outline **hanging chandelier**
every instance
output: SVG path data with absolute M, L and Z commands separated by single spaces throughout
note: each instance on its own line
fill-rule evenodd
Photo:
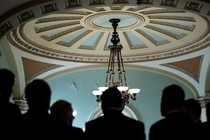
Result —
M 114 18 L 109 20 L 112 24 L 113 29 L 114 29 L 111 40 L 112 44 L 113 45 L 109 45 L 110 53 L 108 64 L 108 68 L 106 74 L 105 86 L 103 87 L 98 87 L 98 90 L 92 91 L 92 93 L 96 96 L 97 100 L 95 101 L 100 102 L 100 97 L 103 92 L 104 91 L 108 88 L 113 86 L 116 87 L 121 91 L 124 105 L 127 103 L 129 103 L 129 99 L 136 100 L 136 96 L 140 91 L 141 90 L 137 88 L 131 89 L 127 86 L 126 75 L 126 70 L 125 72 L 122 56 L 121 51 L 123 47 L 120 43 L 119 45 L 120 40 L 118 36 L 118 32 L 116 31 L 118 24 L 120 21 L 120 19 L 116 18 Z

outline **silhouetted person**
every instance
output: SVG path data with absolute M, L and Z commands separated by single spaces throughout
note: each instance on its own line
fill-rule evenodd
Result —
M 201 118 L 201 111 L 202 109 L 200 104 L 197 100 L 190 98 L 191 99 L 187 99 L 184 101 L 183 108 L 183 112 L 189 120 L 193 123 L 193 127 L 192 130 L 194 127 L 194 134 L 193 132 L 191 133 L 195 135 L 194 136 L 194 138 L 198 140 L 201 139 L 203 140 L 204 137 L 203 132 L 203 128 Z
M 161 104 L 161 115 L 165 117 L 152 125 L 151 124 L 149 135 L 149 140 L 184 140 L 191 139 L 191 135 L 190 133 L 192 124 L 182 112 L 182 106 L 184 102 L 185 96 L 184 90 L 179 86 L 174 84 L 168 86 L 164 88 L 162 92 Z
M 11 96 L 13 91 L 13 87 L 15 82 L 15 76 L 13 72 L 8 69 L 0 69 L 0 134 L 3 138 L 2 134 L 3 135 L 15 130 L 17 126 L 17 120 L 18 122 L 21 115 L 22 115 L 18 105 L 15 104 L 11 102 L 10 101 Z
M 194 123 L 198 123 L 200 124 L 202 123 L 201 118 L 201 106 L 199 102 L 197 100 L 190 98 L 191 99 L 186 99 L 184 102 L 183 107 L 183 111 L 186 116 Z
M 145 140 L 145 131 L 143 122 L 130 118 L 126 116 L 122 113 L 122 96 L 120 91 L 115 87 L 111 87 L 106 90 L 105 90 L 101 96 L 101 107 L 103 112 L 103 116 L 101 116 L 93 120 L 91 120 L 85 123 L 85 138 L 88 139 L 95 140 L 100 138 L 109 140 L 116 139 L 125 140 L 132 139 Z
M 203 140 L 209 140 L 210 138 L 210 103 L 209 101 L 206 105 L 206 115 L 207 119 L 204 123 L 203 121 L 203 126 L 205 139 Z
M 52 125 L 52 121 L 51 117 L 49 113 L 51 94 L 51 90 L 47 82 L 41 79 L 35 79 L 25 87 L 25 97 L 27 101 L 29 107 L 28 111 L 24 114 L 22 116 L 21 123 L 20 125 L 22 128 L 23 139 L 35 139 L 50 138 L 51 134 Z
M 141 0 L 136 0 L 136 4 L 141 5 Z
M 59 139 L 71 139 L 75 138 L 79 139 L 79 140 L 83 138 L 83 132 L 82 128 L 72 126 L 72 125 L 74 118 L 73 113 L 73 109 L 71 103 L 65 100 L 60 100 L 62 99 L 58 100 L 54 103 L 52 105 L 50 109 L 53 120 L 54 126 L 54 130 L 53 130 L 56 137 L 59 137 Z

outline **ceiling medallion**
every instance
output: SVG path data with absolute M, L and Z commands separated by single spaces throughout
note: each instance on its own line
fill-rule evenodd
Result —
M 86 19 L 84 21 L 84 25 L 88 25 L 86 26 L 95 30 L 97 29 L 98 30 L 112 31 L 113 30 L 111 24 L 110 26 L 109 19 L 112 18 L 116 18 L 116 17 L 120 19 L 121 21 L 118 26 L 119 26 L 118 28 L 120 31 L 133 29 L 139 27 L 145 23 L 145 21 L 144 17 L 139 14 L 134 13 L 130 12 L 118 11 L 112 11 L 108 12 L 103 12 L 97 13 L 93 15 L 86 17 Z

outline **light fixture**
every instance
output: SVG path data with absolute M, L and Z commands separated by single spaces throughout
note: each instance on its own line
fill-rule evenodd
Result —
M 120 19 L 116 18 L 114 18 L 109 20 L 112 24 L 114 31 L 112 36 L 111 41 L 113 44 L 114 45 L 109 45 L 110 53 L 108 64 L 108 68 L 106 74 L 105 86 L 103 87 L 98 87 L 98 90 L 92 91 L 92 92 L 96 97 L 98 102 L 100 101 L 100 97 L 103 91 L 104 91 L 108 88 L 114 86 L 118 88 L 121 91 L 124 103 L 124 105 L 127 103 L 129 103 L 129 99 L 136 100 L 136 96 L 140 91 L 141 90 L 137 88 L 133 89 L 129 89 L 128 85 L 127 87 L 126 74 L 126 70 L 125 72 L 123 61 L 121 52 L 122 48 L 123 48 L 121 44 L 119 44 L 120 40 L 118 36 L 118 32 L 116 31 L 118 24 L 120 21 Z

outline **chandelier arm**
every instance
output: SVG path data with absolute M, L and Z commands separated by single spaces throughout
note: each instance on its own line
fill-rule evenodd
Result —
M 126 75 L 126 73 L 124 67 L 122 56 L 121 51 L 119 53 L 120 57 L 120 61 L 122 66 L 121 65 L 122 70 L 122 74 L 124 79 L 123 84 L 123 86 L 127 86 Z
M 136 93 L 132 93 L 134 94 L 130 94 L 130 98 L 133 100 L 136 100 Z
M 122 66 L 123 72 L 125 72 L 123 61 L 121 51 L 120 52 L 120 57 L 121 61 L 120 59 Z
M 108 71 L 106 75 L 105 87 L 109 86 L 108 85 L 108 82 L 109 74 Z
M 107 74 L 110 70 L 110 69 L 111 65 L 110 67 L 111 63 L 112 55 L 111 54 L 112 54 L 110 50 L 110 54 L 110 55 L 108 63 L 108 65 Z
M 105 83 L 106 81 L 105 86 L 105 87 L 109 86 L 108 87 L 110 86 L 111 77 L 110 76 L 111 66 L 111 62 L 112 58 L 111 60 L 112 56 L 111 54 L 112 54 L 110 50 L 110 54 L 108 64 L 107 73 L 106 71 L 107 74 L 106 79 Z
M 122 80 L 122 75 L 121 68 L 121 64 L 120 59 L 119 50 L 117 50 L 117 58 L 118 72 L 118 80 L 120 83 L 119 82 L 120 85 L 118 86 L 121 86 L 123 81 Z
M 127 86 L 126 76 L 125 73 L 127 72 L 123 72 L 124 80 L 124 86 Z
M 112 51 L 111 56 L 112 54 L 111 61 L 111 67 L 112 71 L 111 76 L 111 81 L 110 86 L 112 86 L 112 83 L 116 82 L 114 81 L 115 73 L 115 68 L 114 70 L 115 66 L 115 58 L 114 60 L 115 56 L 115 52 L 111 49 L 111 53 Z

